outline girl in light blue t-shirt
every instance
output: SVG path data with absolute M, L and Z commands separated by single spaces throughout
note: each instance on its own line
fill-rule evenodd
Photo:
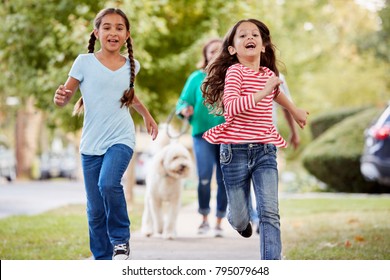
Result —
M 127 207 L 121 180 L 133 155 L 135 143 L 135 132 L 133 120 L 129 112 L 130 105 L 143 117 L 147 130 L 154 140 L 158 133 L 157 124 L 147 109 L 134 93 L 134 79 L 140 68 L 139 64 L 133 57 L 133 52 L 130 34 L 130 25 L 127 17 L 120 9 L 108 8 L 99 12 L 94 21 L 94 29 L 89 40 L 88 53 L 79 55 L 74 62 L 65 85 L 60 85 L 55 92 L 54 103 L 58 106 L 62 107 L 68 103 L 76 91 L 80 88 L 82 96 L 76 104 L 74 114 L 84 113 L 83 128 L 80 145 L 80 149 L 87 200 L 87 211 L 90 240 L 90 248 L 94 259 L 128 259 L 130 255 L 129 241 L 130 237 L 130 222 L 127 211 Z M 128 52 L 128 58 L 121 55 L 120 50 L 126 44 Z M 96 39 L 100 41 L 101 47 L 99 51 L 93 52 Z

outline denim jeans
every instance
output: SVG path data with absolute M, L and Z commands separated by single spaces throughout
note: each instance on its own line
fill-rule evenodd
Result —
M 81 155 L 82 164 L 87 200 L 87 215 L 89 227 L 90 247 L 92 253 L 95 259 L 112 259 L 113 251 L 113 246 L 128 242 L 130 238 L 130 221 L 128 216 L 127 207 L 121 180 L 133 154 L 133 150 L 126 145 L 120 144 L 116 144 L 109 148 L 105 154 L 97 156 L 93 155 Z
M 198 212 L 202 215 L 208 215 L 210 212 L 211 183 L 211 181 L 215 165 L 216 171 L 217 188 L 216 207 L 216 215 L 219 219 L 225 217 L 227 206 L 227 197 L 219 160 L 219 146 L 221 145 L 212 144 L 203 139 L 201 135 L 193 136 L 193 146 L 196 160 L 198 177 L 198 201 L 199 207 Z
M 260 231 L 260 253 L 261 259 L 269 260 L 281 258 L 281 244 L 280 221 L 278 202 L 278 174 L 276 158 L 276 147 L 272 144 L 221 144 L 220 157 L 221 166 L 228 198 L 228 219 L 233 228 L 239 231 L 245 230 L 250 220 L 250 194 L 251 180 L 253 184 L 257 207 L 256 208 L 259 221 Z

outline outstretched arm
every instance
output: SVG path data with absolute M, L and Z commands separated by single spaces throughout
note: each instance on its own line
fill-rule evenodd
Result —
M 144 105 L 138 98 L 135 94 L 132 105 L 132 106 L 143 118 L 144 119 L 144 123 L 148 132 L 152 137 L 154 141 L 158 134 L 158 126 L 154 119 L 151 115 L 150 113 Z
M 297 124 L 302 128 L 306 125 L 307 117 L 309 113 L 305 110 L 297 107 L 285 96 L 283 92 L 280 92 L 279 94 L 274 100 L 288 111 L 292 116 Z
M 300 138 L 297 130 L 295 124 L 294 120 L 292 116 L 288 111 L 287 109 L 283 108 L 282 107 L 283 113 L 290 129 L 290 134 L 291 132 L 289 139 L 290 137 L 289 141 L 292 145 L 294 149 L 297 149 L 300 143 Z

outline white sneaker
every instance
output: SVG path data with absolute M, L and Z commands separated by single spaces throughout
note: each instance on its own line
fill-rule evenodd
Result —
M 209 222 L 201 222 L 203 223 L 199 226 L 198 230 L 198 234 L 205 234 L 209 231 L 210 227 L 208 223 Z
M 223 229 L 219 226 L 218 226 L 214 228 L 214 237 L 219 238 L 219 237 L 223 237 Z
M 124 244 L 119 244 L 114 246 L 113 259 L 114 260 L 129 260 L 130 258 L 130 253 L 129 242 L 128 242 Z

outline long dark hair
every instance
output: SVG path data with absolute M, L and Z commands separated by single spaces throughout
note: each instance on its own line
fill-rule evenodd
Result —
M 129 107 L 131 106 L 134 96 L 135 66 L 132 43 L 130 35 L 126 42 L 128 53 L 128 57 L 130 61 L 131 74 L 130 76 L 129 87 L 124 91 L 123 95 L 120 100 L 121 102 L 121 108 L 124 106 Z M 124 19 L 127 32 L 130 32 L 130 23 L 125 13 L 121 10 L 117 8 L 108 8 L 100 11 L 97 15 L 94 20 L 94 28 L 97 29 L 100 27 L 103 17 L 110 14 L 118 14 Z M 80 115 L 83 111 L 83 101 L 82 96 L 76 103 L 74 107 L 73 115 Z M 97 39 L 93 30 L 90 35 L 90 38 L 88 46 L 88 53 L 93 53 L 95 45 L 96 39 Z
M 239 20 L 228 32 L 223 39 L 221 52 L 215 56 L 206 68 L 207 75 L 202 85 L 202 89 L 205 105 L 211 108 L 214 113 L 218 115 L 222 115 L 224 111 L 222 99 L 224 90 L 225 78 L 227 70 L 230 66 L 239 62 L 236 55 L 231 55 L 228 50 L 229 46 L 234 46 L 234 37 L 239 26 L 241 24 L 245 22 L 250 22 L 255 24 L 258 28 L 266 51 L 261 53 L 260 61 L 260 65 L 268 68 L 274 72 L 278 77 L 279 73 L 276 64 L 275 47 L 272 43 L 270 33 L 268 27 L 261 21 L 254 19 Z

